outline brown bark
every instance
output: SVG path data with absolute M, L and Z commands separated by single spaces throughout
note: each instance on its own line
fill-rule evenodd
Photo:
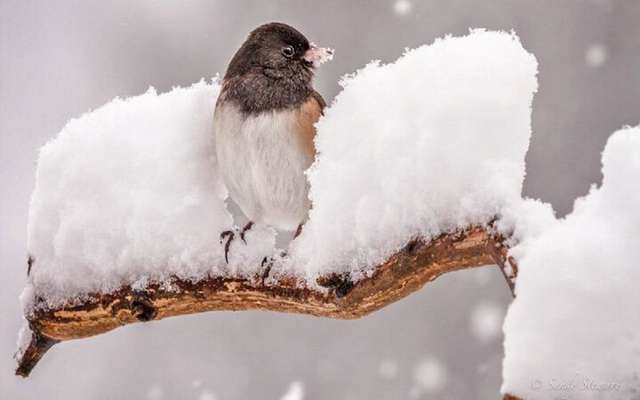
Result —
M 503 396 L 503 400 L 522 400 L 521 398 L 508 394 L 506 394 Z
M 354 283 L 350 282 L 346 276 L 331 275 L 320 278 L 317 282 L 325 290 L 319 290 L 292 277 L 284 277 L 272 282 L 263 276 L 257 276 L 251 279 L 211 278 L 195 283 L 175 279 L 176 291 L 167 291 L 159 285 L 152 285 L 144 291 L 136 291 L 126 286 L 113 294 L 93 294 L 84 304 L 37 312 L 28 319 L 33 333 L 31 343 L 18 363 L 16 374 L 26 377 L 45 352 L 55 343 L 101 334 L 121 326 L 141 321 L 158 320 L 168 317 L 217 310 L 248 310 L 255 309 L 307 314 L 338 319 L 352 319 L 364 316 L 406 296 L 444 273 L 471 267 L 494 264 L 504 266 L 507 261 L 502 238 L 493 236 L 484 228 L 474 227 L 459 233 L 443 235 L 429 242 L 419 239 L 412 240 L 401 250 L 375 269 L 371 276 Z

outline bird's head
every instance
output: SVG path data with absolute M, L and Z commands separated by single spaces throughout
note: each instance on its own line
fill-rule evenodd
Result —
M 276 77 L 281 76 L 286 77 L 293 73 L 303 72 L 303 75 L 311 76 L 311 70 L 333 57 L 333 50 L 326 48 L 320 48 L 309 42 L 305 36 L 293 27 L 282 23 L 269 23 L 260 26 L 251 32 L 249 36 L 230 62 L 225 78 L 244 74 L 255 69 L 259 69 Z

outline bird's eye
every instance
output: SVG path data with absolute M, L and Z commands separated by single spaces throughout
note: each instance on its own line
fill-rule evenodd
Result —
M 293 47 L 289 45 L 282 48 L 282 53 L 285 57 L 290 58 L 295 54 L 295 51 Z

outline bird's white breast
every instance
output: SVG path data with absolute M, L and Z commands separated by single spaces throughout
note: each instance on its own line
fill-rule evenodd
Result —
M 222 103 L 216 109 L 214 124 L 218 162 L 222 175 L 231 197 L 240 207 L 249 219 L 257 223 L 262 223 L 286 230 L 294 230 L 305 220 L 310 204 L 308 197 L 308 184 L 304 172 L 313 162 L 312 156 L 303 150 L 304 144 L 301 139 L 297 111 L 293 110 L 270 111 L 243 117 L 237 106 L 229 103 Z

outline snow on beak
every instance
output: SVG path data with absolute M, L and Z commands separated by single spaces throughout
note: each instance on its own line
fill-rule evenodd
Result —
M 333 59 L 334 50 L 329 48 L 321 48 L 316 46 L 315 44 L 311 43 L 309 49 L 304 53 L 303 59 L 307 62 L 313 65 L 313 67 L 317 67 L 322 64 Z

